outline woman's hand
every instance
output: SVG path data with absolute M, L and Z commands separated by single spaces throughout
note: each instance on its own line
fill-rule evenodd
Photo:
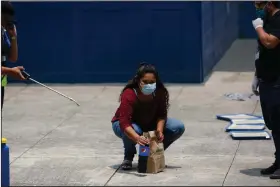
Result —
M 11 37 L 16 37 L 17 36 L 17 32 L 16 27 L 14 24 L 13 27 L 7 29 L 8 32 Z
M 137 138 L 136 136 L 136 143 L 140 145 L 144 146 L 150 143 L 148 139 L 143 136 L 139 136 L 139 134 Z
M 163 132 L 166 120 L 164 119 L 159 119 L 157 125 L 156 134 L 157 138 L 160 143 L 163 141 L 164 137 Z
M 1 67 L 1 73 L 3 74 L 7 74 L 5 75 L 11 76 L 17 79 L 22 80 L 24 80 L 27 79 L 23 76 L 22 71 L 23 69 L 24 71 L 24 67 L 20 66 L 18 66 L 16 67 L 11 68 L 5 67 Z
M 156 131 L 156 135 L 158 139 L 158 140 L 160 143 L 163 142 L 164 138 L 164 135 L 162 131 Z
M 125 129 L 125 134 L 133 141 L 138 144 L 145 146 L 147 144 L 149 144 L 149 140 L 148 140 L 143 136 L 141 136 L 135 132 L 135 130 L 130 126 Z

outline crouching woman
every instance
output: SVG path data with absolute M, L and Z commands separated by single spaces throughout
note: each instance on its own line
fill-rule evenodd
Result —
M 112 120 L 112 127 L 115 135 L 123 140 L 124 148 L 124 160 L 121 166 L 122 170 L 130 170 L 132 167 L 132 163 L 134 156 L 136 153 L 136 144 L 142 145 L 149 144 L 149 141 L 143 136 L 143 132 L 153 131 L 155 130 L 160 142 L 163 142 L 165 150 L 184 133 L 185 129 L 184 125 L 181 121 L 167 117 L 167 115 L 169 104 L 169 95 L 168 91 L 162 83 L 154 66 L 149 64 L 141 64 L 135 76 L 124 88 L 120 96 L 120 105 L 115 114 Z

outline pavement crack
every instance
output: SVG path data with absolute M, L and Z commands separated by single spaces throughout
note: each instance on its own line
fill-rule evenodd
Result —
M 259 100 L 257 100 L 254 107 L 252 114 L 255 114 L 256 111 L 259 103 Z
M 75 110 L 74 112 L 65 119 L 60 122 L 59 125 L 58 125 L 54 128 L 48 132 L 42 137 L 34 144 L 17 157 L 10 163 L 10 165 L 14 163 L 14 162 L 20 158 L 26 153 L 33 148 L 46 137 L 58 128 L 62 126 L 65 122 L 69 120 L 77 114 L 79 110 Z M 95 95 L 92 99 L 93 100 L 95 99 L 101 94 L 105 91 L 106 87 L 107 86 L 104 86 L 99 94 Z
M 229 167 L 227 172 L 225 176 L 223 181 L 222 186 L 224 186 L 225 182 L 230 171 L 236 157 L 237 153 L 238 152 L 241 141 L 239 140 L 235 153 Z
M 109 178 L 104 185 L 105 186 L 109 185 L 108 184 L 115 175 L 119 170 L 121 166 L 121 164 Z
M 237 148 L 234 155 L 228 170 L 223 181 L 222 186 L 224 186 L 225 182 L 230 171 L 232 166 L 235 159 L 241 143 L 240 139 L 237 146 Z M 254 115 L 258 106 L 259 102 L 259 100 L 257 100 L 255 104 L 252 112 L 250 113 L 253 115 Z
M 179 92 L 175 98 L 173 99 L 176 100 L 177 100 L 182 93 L 183 91 L 183 86 L 182 86 Z
M 52 133 L 52 132 L 58 128 L 66 121 L 70 119 L 76 115 L 77 111 L 75 111 L 75 112 L 65 119 L 60 123 L 59 124 L 59 125 L 55 127 L 55 128 L 51 130 L 38 140 L 37 142 L 27 149 L 21 154 L 13 160 L 10 164 L 10 165 L 12 164 L 26 153 L 33 148 L 41 141 L 47 136 Z
M 172 104 L 177 101 L 177 100 L 182 93 L 183 91 L 183 85 L 179 91 L 179 93 L 175 96 L 173 100 L 170 100 L 170 104 Z

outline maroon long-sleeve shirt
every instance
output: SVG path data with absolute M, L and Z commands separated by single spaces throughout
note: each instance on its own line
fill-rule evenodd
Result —
M 156 130 L 157 123 L 159 119 L 167 119 L 167 109 L 166 104 L 167 106 L 165 95 L 160 91 L 158 91 L 154 94 L 150 96 L 150 99 L 142 99 L 148 97 L 146 96 L 144 97 L 139 89 L 132 89 L 128 88 L 123 92 L 121 96 L 120 105 L 116 112 L 114 118 L 113 116 L 112 122 L 119 121 L 121 129 L 123 132 L 127 127 L 132 126 L 132 123 L 136 123 L 142 130 L 144 132 L 154 130 Z

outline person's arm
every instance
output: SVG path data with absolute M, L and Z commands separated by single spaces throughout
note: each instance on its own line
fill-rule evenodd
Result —
M 280 34 L 280 29 L 275 30 L 274 33 L 269 34 L 265 32 L 263 28 L 262 27 L 258 27 L 257 29 L 256 27 L 256 30 L 258 37 L 260 41 L 266 48 L 271 49 L 275 48 L 278 44 L 279 46 L 280 40 L 280 36 L 279 32 Z M 278 33 L 278 38 L 277 36 Z
M 11 68 L 1 66 L 1 73 L 2 75 L 6 75 L 10 74 L 11 70 Z
M 8 30 L 7 30 L 9 34 L 10 38 L 11 45 L 10 50 L 10 52 L 8 58 L 10 62 L 16 62 L 18 59 L 18 51 L 17 36 L 16 26 L 15 25 L 12 29 Z
M 257 33 L 259 39 L 262 44 L 263 45 L 267 48 L 270 49 L 275 48 L 278 44 L 279 46 L 280 40 L 280 20 L 278 17 L 277 19 L 279 20 L 274 20 L 271 26 L 272 27 L 273 27 L 272 31 L 269 33 L 266 32 L 263 28 L 263 24 L 264 24 L 262 19 L 260 18 L 258 18 L 254 20 L 253 19 L 252 23 Z
M 5 67 L 1 66 L 1 74 L 4 75 L 12 76 L 13 77 L 21 80 L 25 80 L 25 78 L 22 74 L 21 71 L 24 70 L 24 67 L 20 66 L 14 67 L 13 68 Z
M 121 96 L 120 107 L 120 115 L 119 119 L 120 125 L 121 130 L 132 140 L 136 142 L 137 142 L 140 136 L 138 135 L 132 127 L 131 116 L 132 118 L 133 106 L 134 102 L 136 98 L 134 91 L 130 89 L 126 89 L 122 94 Z
M 140 135 L 138 135 L 132 127 L 133 126 L 128 126 L 124 131 L 124 132 L 129 138 L 135 142 L 139 142 L 138 141 L 140 137 Z
M 157 123 L 157 131 L 162 132 L 163 132 L 166 121 L 166 119 L 159 119 Z
M 18 59 L 18 49 L 17 40 L 16 36 L 11 36 L 11 46 L 9 56 L 8 58 L 10 62 L 16 62 Z

